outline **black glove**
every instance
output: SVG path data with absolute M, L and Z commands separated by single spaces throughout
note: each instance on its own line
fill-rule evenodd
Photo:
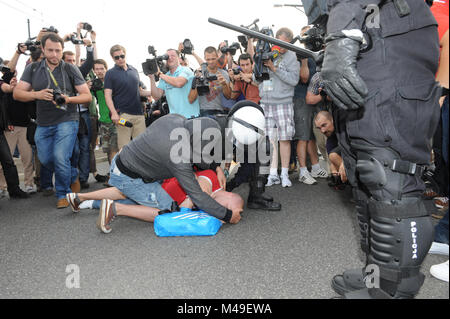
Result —
M 347 37 L 343 37 L 334 39 L 327 43 L 325 53 L 323 65 L 321 71 L 321 75 L 324 82 L 326 92 L 337 106 L 343 109 L 348 110 L 357 109 L 363 106 L 368 92 L 367 86 L 357 72 L 356 67 L 356 62 L 360 47 L 361 42 Z

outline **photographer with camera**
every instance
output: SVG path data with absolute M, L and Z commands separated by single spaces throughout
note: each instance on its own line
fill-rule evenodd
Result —
M 297 59 L 296 54 L 283 48 L 279 48 L 273 47 L 271 53 L 278 52 L 273 59 L 264 60 L 263 64 L 268 70 L 269 79 L 262 81 L 259 86 L 259 91 L 261 99 L 260 103 L 264 111 L 266 119 L 266 129 L 274 148 L 273 157 L 271 163 L 270 174 L 268 178 L 267 186 L 281 183 L 283 187 L 291 187 L 292 185 L 288 175 L 291 150 L 291 141 L 294 135 L 295 130 L 294 125 L 294 109 L 293 100 L 295 87 L 299 81 L 300 65 Z M 291 30 L 287 28 L 281 28 L 276 34 L 276 38 L 287 42 L 291 42 L 293 38 L 293 34 Z M 280 177 L 278 175 L 278 140 L 280 143 L 280 154 L 282 170 Z
M 108 69 L 107 63 L 102 59 L 98 59 L 94 61 L 94 71 L 96 78 L 89 83 L 91 91 L 96 98 L 100 117 L 99 118 L 100 127 L 99 128 L 99 134 L 102 141 L 102 149 L 105 154 L 107 154 L 109 165 L 118 151 L 117 136 L 117 129 L 110 117 L 110 111 L 105 99 L 104 86 L 104 81 L 106 73 Z
M 231 99 L 236 99 L 242 94 L 246 100 L 249 100 L 259 105 L 260 100 L 259 91 L 259 85 L 256 81 L 253 74 L 253 61 L 250 55 L 246 53 L 239 56 L 238 63 L 239 67 L 231 69 L 228 73 L 232 84 L 233 82 Z
M 117 127 L 118 143 L 119 150 L 125 145 L 129 143 L 132 137 L 134 139 L 146 130 L 145 119 L 141 102 L 141 96 L 151 96 L 151 92 L 146 91 L 139 89 L 139 73 L 134 67 L 126 63 L 126 49 L 120 45 L 115 45 L 109 50 L 116 66 L 106 72 L 104 86 L 105 99 L 111 114 L 111 119 Z M 129 126 L 125 126 L 120 123 L 125 123 Z
M 198 98 L 200 107 L 200 116 L 207 116 L 219 114 L 226 114 L 227 112 L 224 108 L 222 101 L 222 95 L 227 99 L 231 99 L 231 89 L 229 83 L 230 82 L 228 74 L 225 70 L 219 69 L 217 61 L 218 61 L 218 53 L 214 47 L 207 47 L 204 52 L 206 64 L 203 64 L 201 74 L 197 75 L 193 82 L 191 90 L 189 94 L 189 102 L 192 103 Z
M 194 100 L 191 104 L 188 98 L 194 77 L 193 73 L 189 68 L 181 66 L 179 63 L 179 52 L 173 49 L 170 49 L 166 51 L 168 56 L 167 64 L 169 71 L 164 75 L 160 70 L 156 75 L 160 80 L 157 87 L 155 81 L 155 74 L 151 74 L 149 75 L 151 86 L 151 94 L 154 99 L 159 100 L 165 93 L 171 114 L 179 114 L 187 118 L 196 117 L 200 115 L 200 108 L 198 100 Z
M 37 101 L 37 127 L 35 135 L 35 140 L 41 165 L 55 172 L 55 181 L 57 201 L 57 208 L 63 208 L 68 206 L 65 195 L 71 192 L 71 186 L 75 188 L 78 175 L 77 170 L 71 166 L 71 159 L 78 131 L 79 119 L 76 105 L 90 102 L 92 98 L 89 89 L 78 68 L 61 60 L 65 41 L 56 34 L 48 33 L 42 39 L 42 47 L 45 57 L 43 61 L 33 63 L 26 67 L 21 79 L 14 91 L 13 98 L 23 102 Z
M 0 99 L 2 99 L 4 107 L 4 111 L 6 111 L 9 121 L 8 129 L 4 133 L 6 139 L 12 154 L 16 148 L 18 148 L 23 166 L 24 175 L 25 191 L 30 194 L 36 192 L 33 180 L 33 165 L 32 150 L 27 138 L 27 128 L 30 123 L 30 117 L 29 113 L 32 106 L 28 103 L 24 103 L 13 99 L 13 92 L 17 84 L 17 74 L 16 67 L 20 56 L 26 52 L 26 45 L 19 44 L 12 59 L 8 64 L 10 71 L 4 74 L 4 81 L 0 81 Z M 2 169 L 0 169 L 0 190 L 5 190 L 7 185 Z
M 12 157 L 15 147 L 11 151 L 12 138 L 10 137 L 11 143 L 7 138 L 8 133 L 13 132 L 14 128 L 11 124 L 9 116 L 9 108 L 12 99 L 10 98 L 12 90 L 14 89 L 17 82 L 15 75 L 15 71 L 11 71 L 12 67 L 10 61 L 4 61 L 0 58 L 0 71 L 2 76 L 0 78 L 0 159 L 2 170 L 0 168 L 1 182 L 0 199 L 8 194 L 10 198 L 26 198 L 28 197 L 27 193 L 21 190 L 19 186 L 19 178 L 17 168 Z M 19 129 L 22 133 L 24 131 Z

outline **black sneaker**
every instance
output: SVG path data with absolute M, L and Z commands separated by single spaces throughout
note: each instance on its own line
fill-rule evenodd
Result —
M 25 192 L 19 188 L 20 189 L 14 190 L 16 191 L 9 192 L 9 195 L 10 199 L 24 199 L 29 198 L 29 195 Z
M 104 183 L 108 181 L 108 176 L 104 175 L 97 174 L 93 177 L 95 178 L 97 182 L 102 183 Z
M 89 187 L 89 183 L 85 181 L 80 181 L 81 190 L 82 189 L 88 189 Z

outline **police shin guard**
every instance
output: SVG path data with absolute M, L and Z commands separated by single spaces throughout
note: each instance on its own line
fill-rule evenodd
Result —
M 366 261 L 370 250 L 369 243 L 369 229 L 370 221 L 368 207 L 368 199 L 366 194 L 357 188 L 353 188 L 353 197 L 356 203 L 356 211 L 361 237 L 361 246 L 362 250 L 366 255 Z M 336 275 L 332 280 L 331 286 L 339 295 L 343 295 L 349 292 L 366 288 L 364 281 L 365 273 L 365 269 L 358 268 L 345 271 L 342 275 Z
M 265 176 L 260 175 L 253 179 L 249 183 L 250 189 L 247 204 L 248 209 L 260 209 L 264 210 L 277 211 L 281 210 L 281 204 L 273 200 L 273 198 L 265 194 L 265 186 L 266 180 Z
M 431 219 L 428 214 L 421 199 L 414 197 L 403 197 L 403 200 L 381 201 L 370 200 L 369 204 L 370 218 L 370 252 L 368 258 L 368 264 L 377 272 L 368 288 L 346 294 L 346 298 L 397 299 L 412 299 L 419 291 L 424 281 L 425 276 L 420 272 L 420 267 L 428 252 L 433 240 L 433 228 Z

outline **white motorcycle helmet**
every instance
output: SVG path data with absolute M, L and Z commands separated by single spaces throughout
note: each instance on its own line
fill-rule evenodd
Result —
M 265 136 L 265 118 L 263 110 L 258 104 L 246 100 L 237 103 L 231 111 L 228 117 L 228 128 L 237 143 L 243 146 L 252 145 L 262 140 Z

